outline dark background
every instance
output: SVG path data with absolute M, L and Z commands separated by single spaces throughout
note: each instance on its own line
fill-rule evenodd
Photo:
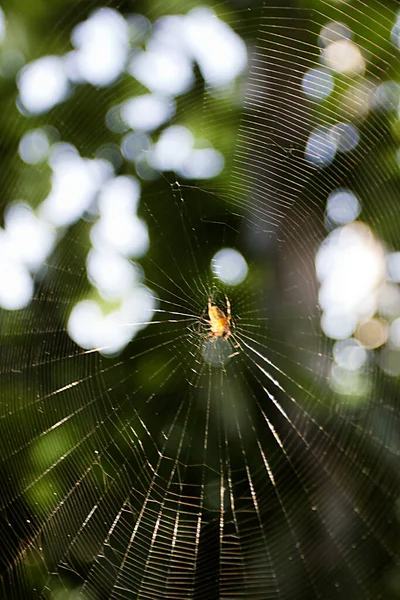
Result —
M 6 36 L 1 45 L 0 110 L 0 184 L 5 231 L 8 206 L 22 199 L 37 215 L 52 186 L 51 160 L 26 165 L 19 152 L 22 136 L 32 129 L 43 128 L 51 144 L 68 141 L 84 158 L 113 157 L 115 174 L 137 177 L 142 185 L 138 213 L 149 229 L 149 250 L 135 261 L 143 270 L 143 282 L 159 300 L 152 321 L 117 353 L 81 347 L 69 337 L 68 323 L 75 304 L 88 299 L 98 303 L 105 316 L 119 305 L 104 298 L 87 275 L 86 260 L 91 247 L 91 228 L 98 218 L 98 194 L 79 220 L 57 230 L 53 251 L 31 272 L 35 293 L 23 309 L 0 311 L 1 344 L 0 503 L 2 598 L 81 598 L 322 598 L 400 598 L 399 551 L 399 349 L 387 338 L 368 349 L 368 362 L 358 374 L 357 391 L 343 379 L 340 395 L 332 384 L 333 343 L 322 330 L 314 256 L 331 228 L 326 219 L 327 196 L 338 187 L 355 192 L 363 209 L 359 217 L 386 253 L 400 250 L 398 91 L 394 86 L 393 100 L 379 104 L 376 90 L 382 82 L 399 82 L 399 51 L 391 36 L 399 4 L 370 1 L 346 3 L 305 2 L 275 3 L 236 1 L 207 5 L 247 43 L 248 67 L 227 90 L 212 90 L 195 63 L 195 82 L 189 91 L 176 97 L 176 115 L 148 135 L 154 144 L 169 124 L 184 124 L 198 138 L 207 139 L 225 158 L 225 169 L 214 179 L 192 180 L 169 170 L 159 174 L 124 156 L 120 145 L 129 128 L 109 129 L 108 110 L 148 90 L 125 70 L 111 85 L 72 84 L 68 98 L 37 116 L 24 109 L 18 97 L 18 73 L 22 66 L 45 55 L 61 56 L 72 50 L 71 31 L 104 3 L 97 2 L 12 0 L 1 5 L 6 18 Z M 333 21 L 347 24 L 367 64 L 364 73 L 334 73 L 334 91 L 321 103 L 306 98 L 301 87 L 305 72 L 320 65 L 322 49 L 318 39 L 322 28 Z M 357 147 L 320 168 L 305 159 L 306 142 L 316 126 L 329 127 L 339 122 L 354 123 L 361 137 Z M 158 17 L 186 13 L 200 3 L 170 0 L 163 2 L 108 2 L 107 6 L 125 15 L 141 14 L 149 20 L 141 39 L 133 37 L 131 53 L 146 46 Z M 248 276 L 239 286 L 228 286 L 212 275 L 210 264 L 215 253 L 223 247 L 237 248 L 247 260 Z M 232 304 L 231 342 L 208 340 L 207 306 L 209 298 L 226 313 L 225 293 Z M 388 328 L 400 313 L 387 317 L 377 311 L 375 317 Z M 368 108 L 359 113 L 366 97 Z

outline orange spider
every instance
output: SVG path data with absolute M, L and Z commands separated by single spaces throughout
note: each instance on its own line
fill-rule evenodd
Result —
M 208 311 L 210 330 L 207 337 L 211 338 L 213 340 L 220 338 L 226 340 L 231 334 L 230 324 L 231 320 L 231 309 L 230 302 L 227 296 L 225 294 L 226 306 L 226 316 L 224 313 L 218 306 L 212 304 L 210 296 L 208 299 Z

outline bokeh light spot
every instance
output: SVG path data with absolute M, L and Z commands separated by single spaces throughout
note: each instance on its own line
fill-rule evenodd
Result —
M 31 130 L 24 134 L 19 145 L 19 153 L 22 160 L 28 164 L 38 164 L 42 162 L 47 158 L 49 151 L 49 141 L 44 131 L 40 129 L 34 129 L 36 130 Z
M 49 194 L 40 207 L 40 215 L 56 226 L 64 226 L 69 225 L 77 221 L 91 205 L 95 195 L 103 183 L 112 173 L 112 166 L 108 161 L 83 159 L 70 147 L 56 144 L 52 150 L 50 161 L 53 169 L 52 180 L 52 188 Z
M 359 141 L 359 135 L 358 131 L 356 127 L 350 123 L 338 123 L 331 128 L 330 133 L 331 137 L 335 140 L 337 147 L 338 152 L 347 152 L 353 150 L 357 145 Z
M 385 274 L 385 252 L 380 242 L 376 240 L 371 231 L 367 226 L 359 222 L 355 222 L 334 230 L 326 239 L 321 246 L 316 257 L 316 267 L 317 275 L 321 283 L 319 294 L 319 303 L 324 312 L 321 322 L 323 329 L 328 336 L 334 339 L 341 339 L 352 335 L 358 322 L 371 318 L 377 310 L 379 289 L 384 280 Z
M 167 95 L 178 95 L 184 93 L 191 87 L 194 82 L 194 77 L 191 63 L 187 56 L 179 52 L 161 47 L 148 51 L 138 52 L 133 58 L 130 67 L 131 74 L 141 83 L 147 87 L 150 91 Z
M 348 26 L 343 23 L 336 21 L 332 21 L 323 27 L 320 34 L 319 39 L 319 45 L 323 47 L 327 46 L 332 43 L 342 40 L 350 40 L 352 37 L 352 33 Z
M 20 72 L 17 80 L 19 91 L 19 97 L 22 104 L 29 113 L 37 114 L 46 112 L 57 104 L 65 100 L 69 91 L 69 84 L 64 65 L 64 59 L 56 56 L 45 56 L 26 65 Z
M 162 171 L 179 171 L 183 166 L 185 162 L 189 157 L 192 151 L 194 142 L 194 138 L 192 134 L 185 126 L 175 125 L 164 130 L 153 150 L 150 163 L 153 167 Z
M 121 143 L 121 148 L 123 155 L 127 160 L 132 161 L 136 161 L 139 157 L 147 154 L 150 152 L 152 145 L 151 138 L 143 132 L 135 132 L 133 133 L 129 133 L 124 136 Z
M 68 333 L 77 344 L 86 349 L 96 349 L 106 356 L 111 356 L 119 353 L 131 340 L 137 332 L 150 322 L 154 313 L 155 299 L 151 291 L 143 286 L 138 286 L 126 297 L 119 308 L 104 315 L 98 303 L 90 300 L 80 301 L 72 310 L 68 323 Z
M 392 42 L 400 48 L 400 11 L 398 11 L 396 21 L 394 25 L 393 26 L 391 33 L 391 38 Z
M 400 252 L 389 253 L 386 259 L 386 263 L 388 274 L 389 279 L 393 282 L 400 283 Z
M 399 105 L 400 97 L 400 88 L 398 84 L 394 81 L 386 81 L 379 85 L 375 90 L 373 94 L 371 103 L 372 107 L 376 110 L 387 111 L 392 111 L 397 109 Z
M 229 285 L 237 285 L 243 282 L 247 275 L 248 271 L 247 263 L 241 253 L 234 249 L 230 248 L 223 248 L 216 253 L 213 258 L 211 264 L 212 271 L 220 280 Z
M 387 342 L 389 332 L 387 322 L 381 319 L 375 318 L 371 318 L 359 324 L 354 335 L 364 347 L 370 349 L 375 349 L 383 345 Z
M 229 359 L 233 351 L 233 350 L 228 340 L 224 340 L 220 338 L 212 339 L 208 340 L 203 344 L 202 353 L 204 361 L 211 366 L 216 367 L 223 367 Z
M 395 377 L 400 377 L 400 349 L 396 349 L 388 347 L 384 347 L 381 351 L 379 357 L 379 363 L 382 370 L 389 375 Z
M 6 31 L 6 22 L 4 13 L 2 9 L 0 7 L 0 44 L 2 43 L 5 37 Z
M 335 392 L 346 396 L 364 396 L 369 391 L 370 385 L 369 381 L 363 372 L 352 370 L 354 371 L 347 370 L 336 364 L 334 364 L 331 369 L 331 378 L 330 385 Z
M 137 217 L 136 212 L 140 196 L 140 186 L 138 180 L 132 177 L 120 176 L 107 182 L 99 196 L 100 219 L 93 227 L 91 233 L 91 239 L 94 246 L 100 250 L 106 247 L 112 252 L 116 252 L 128 257 L 138 258 L 146 252 L 149 246 L 149 238 L 146 223 Z
M 337 364 L 341 367 L 348 370 L 357 370 L 364 366 L 368 357 L 367 351 L 356 339 L 346 339 L 335 342 L 333 349 L 333 355 Z
M 390 327 L 390 340 L 393 345 L 397 348 L 400 348 L 400 317 L 393 321 Z
M 85 21 L 76 26 L 71 35 L 72 41 L 77 50 L 69 54 L 69 74 L 72 79 L 85 81 L 97 86 L 104 86 L 109 85 L 115 81 L 123 71 L 127 59 L 129 48 L 128 24 L 118 11 L 108 8 L 102 8 L 97 10 Z
M 53 248 L 55 243 L 55 233 L 51 225 L 44 220 L 37 217 L 33 212 L 29 206 L 23 203 L 12 203 L 7 209 L 5 216 L 5 227 L 8 246 L 11 256 L 23 263 L 31 270 L 35 270 L 40 267 L 49 255 Z
M 218 175 L 223 170 L 224 164 L 224 159 L 221 153 L 211 148 L 207 149 L 196 149 L 191 152 L 180 170 L 181 175 L 188 179 L 203 179 L 212 178 Z
M 322 314 L 321 321 L 321 327 L 327 337 L 338 340 L 346 339 L 354 333 L 357 322 L 355 315 L 343 312 L 342 313 L 331 310 L 327 310 Z
M 28 270 L 24 265 L 11 257 L 3 255 L 0 243 L 0 306 L 5 309 L 10 310 L 19 310 L 26 307 L 31 301 L 33 294 L 33 282 Z
M 322 60 L 327 67 L 339 73 L 363 73 L 365 69 L 365 61 L 358 46 L 352 42 L 346 39 L 342 39 L 331 43 L 324 49 L 322 56 Z
M 212 86 L 222 86 L 229 83 L 245 69 L 247 62 L 247 55 L 245 43 L 228 25 L 216 17 L 215 13 L 207 8 L 198 8 L 192 10 L 187 17 L 184 32 L 186 43 L 199 66 L 205 80 Z
M 332 91 L 334 86 L 334 81 L 332 76 L 326 69 L 320 68 L 315 68 L 307 71 L 303 77 L 302 84 L 302 88 L 304 93 L 308 98 L 321 101 L 328 97 Z
M 107 250 L 107 248 L 100 250 L 96 248 L 91 250 L 87 259 L 87 270 L 90 281 L 95 285 L 103 298 L 109 301 L 115 301 L 125 297 L 137 281 L 139 272 L 128 259 L 114 252 Z
M 378 310 L 381 316 L 388 318 L 391 318 L 400 315 L 400 287 L 390 282 L 386 282 L 380 286 L 378 294 Z
M 361 211 L 361 207 L 355 195 L 351 191 L 344 189 L 337 189 L 329 195 L 327 202 L 327 216 L 330 221 L 339 225 L 343 225 L 354 221 L 359 215 Z
M 175 104 L 174 100 L 160 95 L 152 94 L 145 94 L 147 95 L 138 96 L 129 100 L 122 105 L 121 110 L 121 115 L 126 124 L 132 129 L 140 131 L 152 131 L 157 128 L 171 118 L 175 111 Z
M 333 160 L 335 156 L 337 148 L 337 144 L 331 135 L 329 129 L 324 127 L 318 127 L 311 133 L 307 142 L 305 156 L 307 161 L 318 167 L 322 168 L 329 165 Z

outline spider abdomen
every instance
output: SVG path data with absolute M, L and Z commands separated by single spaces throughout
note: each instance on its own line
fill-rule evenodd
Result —
M 229 335 L 230 331 L 229 324 L 229 318 L 225 316 L 222 310 L 218 307 L 214 305 L 210 305 L 208 311 L 210 326 L 210 335 L 216 338 Z

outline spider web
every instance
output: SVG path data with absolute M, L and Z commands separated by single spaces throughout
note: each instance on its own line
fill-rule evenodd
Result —
M 215 14 L 247 42 L 248 70 L 221 90 L 198 71 L 192 88 L 177 97 L 178 111 L 144 141 L 156 144 L 165 128 L 193 119 L 197 133 L 224 156 L 225 167 L 216 178 L 195 179 L 176 168 L 156 168 L 150 163 L 151 148 L 143 144 L 139 158 L 126 155 L 127 133 L 114 118 L 115 107 L 138 93 L 126 71 L 109 87 L 79 84 L 62 104 L 37 117 L 20 116 L 10 127 L 18 141 L 34 122 L 60 142 L 74 144 L 81 157 L 105 156 L 114 169 L 113 177 L 135 177 L 142 187 L 137 212 L 148 230 L 149 248 L 137 260 L 139 290 L 150 298 L 152 307 L 118 321 L 116 328 L 132 335 L 119 350 L 108 344 L 75 343 L 69 323 L 75 306 L 95 296 L 86 265 L 107 181 L 100 180 L 93 202 L 82 217 L 58 228 L 53 250 L 35 272 L 35 294 L 25 309 L 2 312 L 1 461 L 2 598 L 91 599 L 268 598 L 400 598 L 397 500 L 399 495 L 398 350 L 389 342 L 364 344 L 367 360 L 356 372 L 362 391 L 346 384 L 344 368 L 335 385 L 337 338 L 324 334 L 319 280 L 315 272 L 315 258 L 330 230 L 326 201 L 335 189 L 356 193 L 362 207 L 359 220 L 387 253 L 400 250 L 397 224 L 398 166 L 396 159 L 396 44 L 396 6 L 375 1 L 332 4 L 321 1 L 304 6 L 256 6 L 233 2 L 215 6 Z M 43 171 L 31 164 L 20 179 L 4 165 L 2 176 L 11 199 L 24 195 L 37 211 L 46 196 L 37 181 L 51 170 L 46 161 Z M 75 15 L 64 7 L 55 13 L 50 38 L 67 54 L 72 27 L 88 18 L 92 9 L 78 3 Z M 227 283 L 212 261 L 222 248 L 235 248 L 244 257 L 249 271 L 243 282 Z M 209 338 L 208 301 L 227 314 L 226 296 L 232 307 L 231 335 L 226 340 Z M 200 4 L 136 7 L 152 23 L 165 14 L 186 14 Z M 345 48 L 356 53 L 353 67 L 333 65 L 329 44 L 353 43 L 346 30 L 353 32 L 354 46 Z M 88 139 L 79 131 L 92 107 L 99 124 Z M 356 144 L 338 132 L 337 124 L 353 125 L 358 137 Z M 146 21 L 134 18 L 143 25 L 143 44 L 153 35 Z M 335 82 L 331 94 L 323 95 L 328 75 Z M 314 79 L 307 96 L 304 76 L 312 71 Z M 128 17 L 132 7 L 108 5 Z M 397 289 L 394 278 L 381 283 Z M 387 328 L 400 314 L 387 316 Z

